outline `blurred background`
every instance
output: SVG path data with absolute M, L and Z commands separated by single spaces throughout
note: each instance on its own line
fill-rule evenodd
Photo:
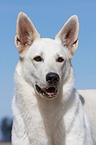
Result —
M 70 17 L 73 15 L 77 15 L 79 19 L 80 26 L 79 41 L 79 46 L 72 60 L 72 64 L 74 69 L 75 75 L 75 88 L 78 89 L 96 89 L 96 43 L 95 45 L 96 39 L 96 0 L 79 0 L 81 1 L 73 0 L 38 0 L 34 0 L 36 1 L 30 0 L 25 1 L 23 0 L 15 0 L 17 1 L 9 0 L 1 0 L 0 3 L 0 67 L 0 121 L 0 141 L 10 142 L 12 123 L 12 113 L 11 106 L 12 98 L 14 95 L 14 73 L 15 67 L 19 59 L 19 57 L 17 49 L 15 46 L 14 41 L 16 26 L 16 21 L 18 14 L 20 11 L 24 12 L 30 17 L 41 37 L 49 37 L 54 39 L 56 34 L 57 34 L 64 24 L 68 19 Z

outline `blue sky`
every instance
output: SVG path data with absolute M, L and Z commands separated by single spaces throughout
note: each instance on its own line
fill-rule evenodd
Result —
M 79 0 L 81 1 L 73 0 L 72 1 L 66 0 L 33 0 L 26 0 L 28 1 L 20 0 L 15 0 L 17 1 L 9 0 L 8 1 L 2 0 L 4 1 L 0 1 L 0 69 L 0 103 L 0 118 L 4 117 L 5 116 L 12 116 L 11 106 L 12 98 L 14 94 L 14 72 L 16 64 L 19 58 L 18 52 L 16 47 L 15 46 L 14 41 L 16 26 L 16 20 L 19 12 L 22 11 L 24 12 L 30 17 L 39 33 L 40 33 L 41 37 L 46 37 L 55 38 L 55 36 L 59 31 L 70 16 L 74 15 L 74 14 L 78 16 L 80 24 L 79 42 L 79 46 L 76 52 L 72 61 L 72 64 L 74 68 L 75 76 L 75 88 L 78 89 L 96 89 L 96 0 Z

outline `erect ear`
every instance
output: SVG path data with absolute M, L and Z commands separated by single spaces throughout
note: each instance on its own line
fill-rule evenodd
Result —
M 23 57 L 28 49 L 29 47 L 32 43 L 37 37 L 41 37 L 40 36 L 34 26 L 32 22 L 27 15 L 22 12 L 20 12 L 17 19 L 16 33 L 15 40 L 15 44 L 18 49 L 20 57 Z
M 56 38 L 60 38 L 62 42 L 63 46 L 65 46 L 67 49 L 69 53 L 69 58 L 71 59 L 72 58 L 74 53 L 78 46 L 78 40 L 79 28 L 79 24 L 78 17 L 75 15 L 73 16 L 68 20 L 60 31 L 56 36 L 55 38 L 58 39 Z

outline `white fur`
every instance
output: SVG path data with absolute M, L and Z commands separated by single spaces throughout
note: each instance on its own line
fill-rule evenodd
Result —
M 19 47 L 16 41 L 16 45 L 19 49 L 19 53 L 21 58 L 16 67 L 15 74 L 15 94 L 12 105 L 13 113 L 14 118 L 13 118 L 12 141 L 12 145 L 94 145 L 92 136 L 91 131 L 90 123 L 85 111 L 84 106 L 77 91 L 74 88 L 74 75 L 72 66 L 70 60 L 72 57 L 74 51 L 78 45 L 71 41 L 70 43 L 74 43 L 75 46 L 69 47 L 69 43 L 66 47 L 64 45 L 61 38 L 62 36 L 60 32 L 60 39 L 58 34 L 54 40 L 47 38 L 38 38 L 36 34 L 36 39 L 29 45 L 25 48 L 21 43 Z M 55 98 L 50 99 L 45 97 L 38 94 L 35 88 L 35 84 L 38 84 L 42 88 L 48 88 L 46 81 L 46 75 L 50 72 L 54 72 L 58 74 L 60 78 L 60 83 L 58 86 L 58 92 Z M 43 61 L 39 62 L 34 61 L 34 57 L 42 55 Z M 56 62 L 58 56 L 65 58 L 63 63 Z M 73 23 L 73 21 L 77 22 L 77 17 L 73 16 L 68 23 Z M 22 12 L 18 19 L 21 17 L 28 17 L 24 14 Z M 73 40 L 77 40 L 77 32 L 76 34 Z M 21 55 L 20 48 L 24 48 L 22 50 L 23 55 Z M 23 53 L 24 49 L 26 49 L 26 53 Z M 76 24 L 76 33 L 77 31 L 77 26 Z M 36 32 L 32 31 L 32 32 L 37 33 L 36 29 L 35 30 Z M 32 23 L 33 30 L 34 28 Z M 29 22 L 29 17 L 28 20 Z

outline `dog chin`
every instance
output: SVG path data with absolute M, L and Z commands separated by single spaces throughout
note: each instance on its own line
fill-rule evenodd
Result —
M 35 87 L 36 91 L 41 97 L 45 97 L 49 99 L 53 99 L 57 97 L 57 94 L 58 90 L 55 86 L 51 86 L 46 88 L 41 88 L 40 86 L 36 84 Z

